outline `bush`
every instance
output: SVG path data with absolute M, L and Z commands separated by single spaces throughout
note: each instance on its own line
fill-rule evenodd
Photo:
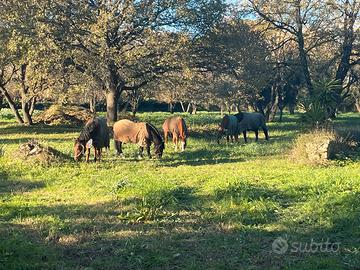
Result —
M 339 97 L 338 91 L 341 86 L 338 82 L 334 80 L 328 81 L 321 81 L 314 84 L 314 91 L 313 96 L 304 98 L 300 101 L 300 105 L 305 112 L 302 117 L 301 120 L 306 123 L 310 124 L 314 126 L 328 126 L 329 120 L 333 117 L 333 113 L 335 112 L 338 105 Z

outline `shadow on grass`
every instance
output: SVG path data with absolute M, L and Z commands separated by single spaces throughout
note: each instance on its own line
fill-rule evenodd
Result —
M 208 208 L 211 203 L 217 204 L 234 196 L 239 199 L 238 204 L 242 201 L 257 202 L 269 200 L 282 207 L 298 202 L 299 198 L 288 196 L 279 191 L 242 183 L 236 187 L 232 186 L 215 192 L 214 197 L 203 197 L 191 188 L 183 187 L 163 193 L 162 198 L 174 196 L 175 200 L 160 200 L 161 205 L 152 205 L 160 211 L 149 220 L 136 221 L 122 220 L 118 216 L 124 214 L 124 208 L 128 208 L 127 212 L 137 211 L 137 207 L 143 207 L 141 200 L 115 201 L 90 205 L 74 205 L 32 206 L 22 213 L 22 220 L 34 219 L 38 222 L 37 226 L 27 222 L 22 225 L 13 224 L 16 214 L 4 216 L 0 233 L 6 240 L 0 243 L 2 265 L 8 269 L 15 265 L 20 268 L 33 263 L 35 268 L 44 268 L 56 266 L 62 268 L 119 269 L 163 269 L 311 269 L 345 269 L 356 269 L 359 262 L 356 254 L 351 251 L 357 244 L 353 237 L 354 229 L 360 225 L 358 216 L 359 206 L 359 193 L 352 194 L 334 203 L 343 204 L 348 208 L 347 212 L 328 212 L 334 225 L 330 228 L 309 228 L 303 231 L 296 230 L 299 224 L 293 223 L 288 227 L 281 226 L 276 229 L 270 230 L 260 225 L 271 226 L 280 222 L 282 217 L 271 208 L 253 212 L 250 208 L 240 214 L 231 209 L 226 210 L 226 215 L 220 217 L 217 209 Z M 335 241 L 340 237 L 344 237 L 340 253 L 297 253 L 275 254 L 272 249 L 272 244 L 276 237 L 290 236 L 288 241 L 308 242 L 313 238 L 317 240 L 325 236 Z M 13 205 L 11 211 L 18 214 L 21 207 Z
M 37 124 L 30 126 L 23 126 L 15 124 L 12 123 L 11 126 L 8 122 L 8 125 L 0 128 L 1 134 L 6 135 L 16 135 L 20 133 L 23 134 L 59 134 L 68 133 L 79 132 L 81 131 L 81 127 L 70 126 L 64 125 L 55 126 L 51 126 L 43 124 Z
M 33 182 L 22 180 L 9 179 L 8 173 L 0 171 L 0 196 L 5 195 L 17 193 L 27 192 L 33 190 L 33 189 L 37 189 L 45 187 L 45 183 L 42 181 Z
M 230 163 L 234 163 L 244 161 L 242 158 L 235 158 L 230 156 L 231 152 L 231 147 L 226 149 L 198 149 L 191 151 L 185 151 L 180 153 L 178 152 L 172 153 L 172 156 L 170 157 L 163 158 L 164 163 L 161 163 L 161 166 L 168 167 L 175 167 L 183 165 L 192 166 L 212 165 L 217 164 Z

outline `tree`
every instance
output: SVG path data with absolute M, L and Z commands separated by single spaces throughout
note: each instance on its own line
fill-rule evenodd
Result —
M 117 108 L 120 96 L 123 91 L 138 89 L 164 73 L 178 68 L 176 59 L 180 51 L 185 47 L 188 40 L 179 30 L 190 32 L 195 37 L 205 32 L 213 23 L 221 18 L 224 8 L 223 1 L 219 0 L 183 1 L 151 1 L 147 0 L 137 1 L 122 0 L 112 1 L 69 1 L 64 0 L 53 3 L 52 14 L 48 19 L 52 27 L 51 33 L 61 48 L 69 52 L 76 67 L 93 76 L 106 92 L 107 114 L 108 123 L 112 123 L 117 120 Z
M 0 31 L 0 37 L 3 42 L 0 52 L 0 90 L 14 114 L 17 120 L 21 124 L 32 125 L 32 114 L 34 110 L 34 106 L 39 93 L 43 91 L 48 85 L 48 76 L 51 68 L 56 61 L 56 57 L 51 57 L 53 48 L 45 35 L 43 35 L 42 28 L 38 21 L 41 16 L 42 11 L 41 6 L 38 1 L 27 0 L 25 4 L 18 1 L 8 0 L 0 4 L 0 16 L 1 20 Z M 21 115 L 16 105 L 18 97 L 20 97 L 21 109 Z
M 300 67 L 302 68 L 302 76 L 310 96 L 314 94 L 313 87 L 313 81 L 315 77 L 318 80 L 322 79 L 322 75 L 326 75 L 334 80 L 339 81 L 342 87 L 337 90 L 338 94 L 338 104 L 340 105 L 348 93 L 349 81 L 346 82 L 352 65 L 357 65 L 360 61 L 352 59 L 355 54 L 354 45 L 356 37 L 355 25 L 358 19 L 360 4 L 357 0 L 329 1 L 301 0 L 295 0 L 283 2 L 275 1 L 253 0 L 249 0 L 251 10 L 259 17 L 259 24 L 266 24 L 266 29 L 271 31 L 276 30 L 287 34 L 281 45 L 285 44 L 292 41 L 296 42 Z M 321 69 L 316 65 L 322 62 L 327 64 Z M 320 74 L 316 72 L 322 70 Z

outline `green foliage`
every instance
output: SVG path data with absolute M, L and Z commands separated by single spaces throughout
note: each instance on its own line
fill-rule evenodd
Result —
M 309 124 L 318 126 L 323 125 L 331 118 L 333 113 L 335 112 L 338 105 L 339 99 L 339 89 L 341 89 L 341 85 L 337 81 L 333 80 L 325 80 L 314 83 L 314 92 L 312 96 L 308 96 L 300 101 L 300 105 L 305 112 L 302 118 L 302 120 Z

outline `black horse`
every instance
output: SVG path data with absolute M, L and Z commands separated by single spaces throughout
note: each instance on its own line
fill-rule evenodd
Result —
M 109 149 L 110 145 L 110 141 L 109 130 L 107 126 L 106 119 L 100 118 L 95 117 L 87 122 L 79 137 L 75 139 L 74 148 L 74 157 L 75 161 L 79 161 L 86 152 L 86 162 L 89 162 L 90 155 L 90 151 L 91 147 L 94 147 L 95 161 L 100 161 L 102 148 L 106 148 Z

